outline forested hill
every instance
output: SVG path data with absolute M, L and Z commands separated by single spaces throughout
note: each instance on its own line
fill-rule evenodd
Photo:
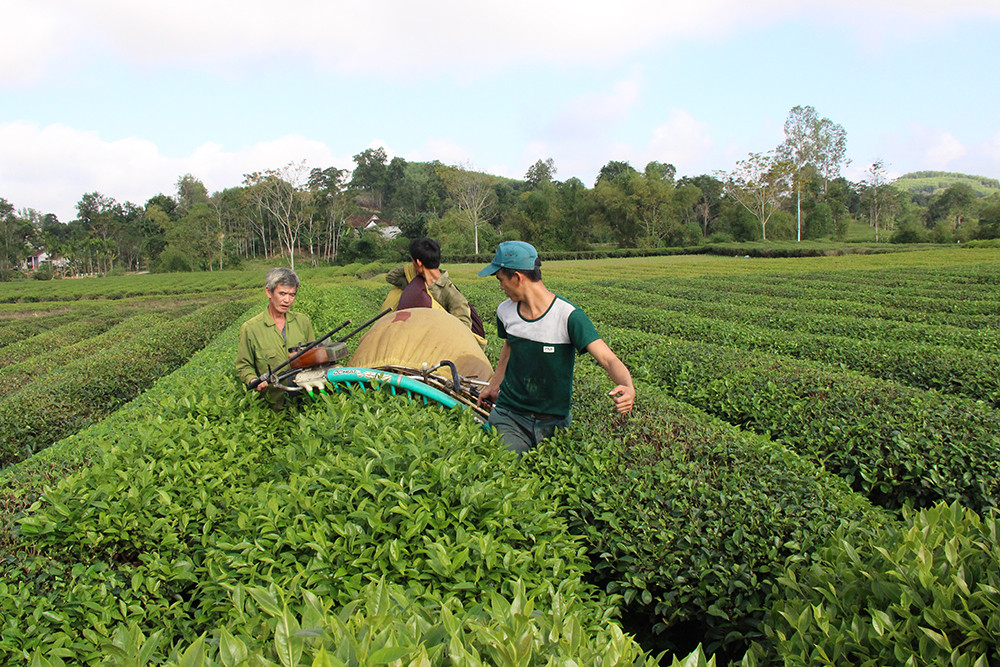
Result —
M 937 194 L 956 184 L 965 184 L 971 187 L 979 196 L 984 197 L 1000 191 L 1000 180 L 981 176 L 940 171 L 919 171 L 905 174 L 894 181 L 893 184 L 900 189 L 915 194 L 932 195 Z

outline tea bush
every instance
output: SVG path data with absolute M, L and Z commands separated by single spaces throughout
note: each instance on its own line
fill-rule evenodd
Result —
M 667 280 L 660 278 L 618 282 L 613 285 L 641 293 L 664 295 L 696 304 L 703 302 L 749 304 L 778 313 L 789 311 L 840 317 L 867 319 L 875 318 L 925 326 L 946 326 L 972 329 L 997 328 L 997 317 L 995 312 L 960 313 L 943 307 L 932 310 L 922 310 L 916 303 L 901 301 L 891 304 L 870 302 L 859 289 L 847 291 L 842 287 L 830 288 L 823 292 L 809 295 L 798 293 L 792 288 L 783 293 L 767 293 L 761 290 L 747 292 L 741 291 L 742 277 L 729 276 L 727 282 L 720 278 L 713 282 L 700 284 L 694 281 Z
M 846 273 L 850 285 L 831 283 L 826 280 L 814 281 L 797 277 L 766 275 L 741 276 L 738 280 L 727 277 L 715 276 L 694 281 L 716 289 L 721 288 L 745 298 L 764 297 L 811 301 L 823 300 L 847 306 L 858 305 L 874 306 L 907 311 L 917 318 L 926 314 L 932 319 L 938 315 L 954 314 L 959 316 L 993 318 L 989 321 L 997 322 L 998 315 L 995 309 L 996 293 L 988 287 L 968 287 L 965 294 L 957 294 L 947 280 L 938 281 L 946 286 L 927 284 L 927 289 L 918 288 L 908 290 L 866 281 L 866 272 Z
M 1000 633 L 1000 515 L 991 511 L 982 516 L 957 504 L 940 504 L 918 511 L 904 510 L 903 520 L 878 532 L 837 529 L 829 545 L 818 551 L 810 565 L 793 569 L 781 578 L 774 605 L 764 626 L 767 640 L 758 644 L 752 654 L 760 664 L 809 665 L 879 665 L 902 664 L 945 665 L 986 665 L 996 663 Z
M 688 642 L 706 641 L 706 649 L 737 655 L 756 637 L 773 589 L 788 557 L 807 558 L 841 523 L 877 528 L 892 519 L 848 488 L 843 481 L 776 443 L 738 430 L 659 393 L 654 386 L 638 383 L 639 403 L 628 420 L 607 418 L 608 397 L 600 373 L 584 363 L 578 373 L 575 425 L 539 446 L 525 461 L 530 469 L 560 490 L 572 530 L 586 536 L 595 570 L 593 579 L 609 593 L 623 595 L 623 617 L 629 630 L 648 629 L 643 639 L 658 649 L 689 650 Z
M 744 664 L 811 664 L 840 645 L 876 664 L 894 664 L 887 647 L 898 638 L 900 654 L 970 665 L 979 647 L 994 641 L 991 565 L 975 551 L 993 549 L 991 517 L 972 530 L 972 515 L 936 523 L 963 526 L 904 537 L 914 513 L 898 524 L 823 470 L 820 461 L 887 507 L 932 506 L 937 498 L 957 498 L 986 510 L 995 497 L 995 411 L 978 404 L 745 347 L 775 340 L 813 345 L 794 322 L 815 317 L 846 337 L 927 343 L 939 331 L 950 345 L 991 353 L 990 340 L 996 320 L 992 287 L 1000 274 L 992 268 L 862 271 L 801 277 L 675 279 L 651 262 L 640 281 L 591 282 L 593 270 L 573 271 L 564 295 L 581 303 L 639 381 L 638 407 L 628 420 L 608 415 L 607 376 L 584 361 L 578 373 L 573 427 L 517 462 L 464 414 L 417 407 L 375 391 L 297 400 L 281 415 L 267 410 L 235 380 L 232 364 L 239 322 L 263 308 L 258 274 L 219 291 L 194 274 L 144 281 L 75 281 L 65 293 L 28 295 L 75 318 L 83 302 L 194 301 L 202 288 L 236 296 L 251 292 L 256 302 L 179 371 L 147 382 L 153 387 L 111 415 L 0 473 L 0 664 L 93 664 L 143 660 L 155 664 L 232 664 L 241 657 L 264 664 L 445 663 L 454 655 L 469 664 L 653 664 L 615 619 L 647 646 L 683 655 L 703 639 L 720 660 L 738 659 L 747 642 L 758 641 Z M 336 271 L 314 269 L 295 306 L 311 316 L 319 334 L 351 318 L 344 334 L 376 313 L 388 288 L 376 278 L 325 288 Z M 689 324 L 714 317 L 741 349 L 682 341 L 638 330 L 657 326 L 656 308 L 674 309 Z M 461 284 L 487 321 L 492 359 L 499 348 L 491 313 L 503 296 L 492 279 Z M 851 590 L 842 609 L 822 601 L 829 588 L 858 587 L 870 577 L 879 584 L 870 608 L 884 610 L 891 620 L 860 608 L 862 591 Z M 900 602 L 919 598 L 940 616 L 911 622 Z M 672 664 L 713 664 L 700 649 Z M 0 304 L 0 317 L 20 317 L 23 305 Z M 958 572 L 980 583 L 965 600 Z M 932 281 L 953 284 L 954 308 Z M 730 427 L 679 401 L 703 407 L 733 423 Z M 933 592 L 911 584 L 926 581 L 930 554 Z M 637 320 L 623 304 L 649 307 Z M 739 431 L 748 426 L 781 441 Z
M 58 372 L 68 364 L 110 348 L 137 335 L 143 334 L 168 320 L 163 315 L 136 315 L 127 318 L 102 332 L 99 331 L 93 335 L 75 343 L 46 352 L 37 351 L 29 357 L 0 369 L 0 397 L 3 397 L 28 385 L 54 372 Z
M 808 307 L 807 303 L 789 299 L 767 303 L 755 298 L 750 299 L 710 289 L 693 290 L 684 288 L 684 297 L 676 295 L 677 282 L 669 284 L 659 281 L 617 281 L 613 283 L 597 282 L 575 288 L 590 302 L 590 298 L 611 299 L 622 305 L 654 308 L 672 313 L 685 313 L 711 319 L 814 335 L 834 335 L 860 340 L 889 341 L 947 346 L 992 353 L 1000 349 L 1000 332 L 989 327 L 971 328 L 942 324 L 929 324 L 892 319 L 893 312 L 866 305 L 857 315 L 823 313 Z M 662 312 L 664 319 L 670 316 Z
M 621 351 L 636 376 L 646 378 L 674 397 L 701 408 L 729 423 L 770 435 L 805 456 L 814 458 L 878 504 L 895 509 L 909 502 L 918 507 L 931 505 L 940 500 L 957 500 L 976 510 L 1000 505 L 1000 412 L 964 398 L 949 397 L 806 362 L 726 347 L 677 340 L 642 332 L 605 327 L 614 349 Z
M 184 317 L 159 325 L 127 341 L 69 362 L 46 377 L 0 399 L 0 429 L 6 434 L 0 446 L 0 467 L 25 458 L 106 415 L 136 396 L 158 378 L 177 368 L 216 335 L 220 326 L 225 326 L 245 310 L 246 304 L 238 301 L 205 306 Z
M 589 634 L 558 595 L 551 608 L 535 609 L 535 602 L 516 581 L 511 599 L 490 592 L 481 603 L 464 607 L 452 599 L 433 609 L 416 603 L 402 588 L 382 581 L 367 585 L 357 600 L 339 610 L 330 610 L 318 597 L 305 593 L 302 601 L 289 599 L 276 587 L 239 592 L 242 599 L 258 603 L 265 613 L 249 617 L 256 625 L 245 630 L 266 641 L 263 647 L 255 650 L 227 628 L 222 628 L 184 648 L 175 650 L 166 664 L 195 666 L 233 663 L 237 659 L 285 665 L 369 665 L 386 664 L 439 666 L 460 664 L 475 667 L 486 665 L 576 664 L 600 666 L 664 665 L 648 655 L 613 622 Z M 136 655 L 159 639 L 134 631 L 120 631 L 114 639 L 116 655 Z M 670 667 L 712 667 L 716 663 L 698 650 L 682 660 L 674 659 Z
M 660 309 L 652 307 L 622 306 L 621 302 L 608 300 L 603 301 L 588 309 L 594 318 L 613 321 L 626 315 L 632 327 L 649 332 L 758 352 L 812 360 L 830 366 L 847 368 L 871 376 L 925 389 L 933 389 L 984 401 L 993 407 L 1000 406 L 1000 379 L 995 371 L 1000 365 L 1000 354 L 936 345 L 905 343 L 894 340 L 858 340 L 837 335 L 815 335 L 787 332 L 682 314 L 665 315 Z
M 99 334 L 114 325 L 119 319 L 108 313 L 101 316 L 85 316 L 75 321 L 63 324 L 30 337 L 0 348 L 0 369 L 15 363 L 22 362 L 36 355 L 66 347 Z
M 36 312 L 12 318 L 0 320 L 0 347 L 5 347 L 75 320 L 74 315 L 64 310 L 56 310 L 51 312 Z
M 441 609 L 453 610 L 462 630 L 447 640 L 447 650 L 488 657 L 504 653 L 596 660 L 590 664 L 645 664 L 641 650 L 613 626 L 614 603 L 582 579 L 591 566 L 579 539 L 568 531 L 560 508 L 542 479 L 524 479 L 512 464 L 514 460 L 465 413 L 425 407 L 377 391 L 340 393 L 312 401 L 304 397 L 292 409 L 277 415 L 241 387 L 231 370 L 238 322 L 188 364 L 116 415 L 56 445 L 55 451 L 99 450 L 88 468 L 82 468 L 51 489 L 17 521 L 19 527 L 0 560 L 0 662 L 11 665 L 34 655 L 85 663 L 99 662 L 132 639 L 160 634 L 153 661 L 205 646 L 205 636 L 267 656 L 272 608 L 259 591 L 282 589 L 299 623 L 308 613 L 310 598 L 347 620 L 353 612 L 342 608 L 382 581 L 407 600 L 391 607 L 397 622 L 386 636 L 431 620 L 439 625 L 447 620 Z M 369 290 L 305 303 L 318 317 L 341 318 L 342 310 L 372 298 Z M 404 655 L 409 645 L 402 641 L 387 653 Z M 358 640 L 371 636 L 361 619 Z M 532 605 L 545 613 L 524 613 Z M 384 613 L 376 621 L 385 631 Z

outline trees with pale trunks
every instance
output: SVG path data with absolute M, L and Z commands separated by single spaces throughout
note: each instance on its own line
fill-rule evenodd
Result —
M 747 158 L 738 162 L 734 170 L 727 172 L 716 172 L 717 177 L 722 181 L 725 193 L 738 203 L 756 218 L 761 228 L 762 239 L 767 240 L 767 225 L 774 213 L 779 209 L 791 186 L 792 165 L 772 151 L 767 153 L 750 153 Z
M 491 218 L 496 204 L 496 195 L 493 186 L 497 179 L 490 175 L 462 168 L 442 166 L 437 170 L 459 213 L 467 220 L 473 231 L 474 243 L 474 253 L 479 254 L 479 226 Z
M 275 225 L 282 249 L 288 253 L 290 268 L 294 269 L 296 249 L 300 232 L 314 214 L 315 209 L 311 204 L 311 194 L 307 186 L 308 171 L 304 161 L 291 163 L 280 169 L 272 169 L 245 175 L 244 183 L 262 228 L 270 221 Z

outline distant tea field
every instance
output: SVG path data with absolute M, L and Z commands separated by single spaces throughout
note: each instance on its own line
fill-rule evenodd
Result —
M 277 414 L 246 392 L 233 371 L 239 324 L 265 307 L 262 271 L 143 275 L 9 284 L 0 306 L 0 664 L 368 665 L 699 664 L 923 664 L 990 665 L 1000 650 L 1000 249 L 955 247 L 886 254 L 777 259 L 708 255 L 542 262 L 544 284 L 583 309 L 636 379 L 636 408 L 626 418 L 612 414 L 607 375 L 585 354 L 577 361 L 572 425 L 519 460 L 466 413 L 417 404 L 374 388 L 302 397 Z M 382 266 L 351 271 L 305 267 L 296 304 L 323 334 L 346 320 L 361 323 L 377 313 L 388 290 Z M 477 278 L 478 264 L 443 265 L 483 316 L 493 363 L 501 348 L 492 314 L 504 297 L 495 278 Z

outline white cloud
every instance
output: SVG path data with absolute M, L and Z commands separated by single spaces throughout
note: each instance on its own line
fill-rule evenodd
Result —
M 455 142 L 449 140 L 436 138 L 429 138 L 422 149 L 414 153 L 412 158 L 407 158 L 416 161 L 427 161 L 438 160 L 447 165 L 459 165 L 472 166 L 472 155 L 466 148 Z
M 651 143 L 643 151 L 646 157 L 638 168 L 653 160 L 670 163 L 676 167 L 679 174 L 697 175 L 716 166 L 709 163 L 708 157 L 714 154 L 714 144 L 708 124 L 698 120 L 690 112 L 680 109 L 671 109 L 666 121 L 654 129 Z
M 906 127 L 902 133 L 889 136 L 884 143 L 886 147 L 885 153 L 893 156 L 894 161 L 906 171 L 925 170 L 955 170 L 959 162 L 968 155 L 969 150 L 955 135 L 944 129 L 929 127 L 914 123 Z
M 638 69 L 633 69 L 627 76 L 617 81 L 605 90 L 590 90 L 568 101 L 547 118 L 540 119 L 539 124 L 528 132 L 536 135 L 527 140 L 527 147 L 520 153 L 526 164 L 523 171 L 514 174 L 508 169 L 505 174 L 521 178 L 529 166 L 539 159 L 553 158 L 557 171 L 556 179 L 563 181 L 576 176 L 586 183 L 592 182 L 599 170 L 609 160 L 629 160 L 633 154 L 633 149 L 614 138 L 620 129 L 628 124 L 629 118 L 642 99 L 643 79 Z
M 580 0 L 574 3 L 512 0 L 502 5 L 451 0 L 416 3 L 409 0 L 374 0 L 364 3 L 336 3 L 325 0 L 288 0 L 279 4 L 268 0 L 175 0 L 169 3 L 150 3 L 127 0 L 50 1 L 14 0 L 14 7 L 5 12 L 5 39 L 0 44 L 0 80 L 16 81 L 49 66 L 69 50 L 77 61 L 95 52 L 113 51 L 135 64 L 196 63 L 210 67 L 238 66 L 248 68 L 280 53 L 347 71 L 406 76 L 444 71 L 463 78 L 500 67 L 535 63 L 584 64 L 604 63 L 669 40 L 722 39 L 732 32 L 798 18 L 850 25 L 867 32 L 873 22 L 899 28 L 904 24 L 935 26 L 956 18 L 1000 19 L 1000 4 L 993 0 L 841 0 L 805 4 L 792 0 L 705 0 L 696 3 L 683 0 Z
M 326 145 L 320 142 L 292 135 L 261 142 L 239 152 L 226 151 L 220 144 L 205 143 L 186 157 L 166 158 L 153 143 L 137 137 L 107 142 L 96 133 L 57 124 L 42 127 L 37 124 L 14 122 L 0 125 L 0 143 L 4 148 L 0 165 L 0 195 L 18 208 L 33 208 L 45 213 L 55 213 L 63 222 L 76 218 L 75 205 L 84 193 L 97 191 L 121 201 L 130 201 L 140 206 L 157 193 L 174 194 L 177 179 L 188 172 L 204 182 L 210 192 L 241 184 L 244 174 L 266 169 L 279 168 L 291 162 L 305 160 L 308 166 L 325 167 L 335 164 L 351 164 L 350 158 L 334 155 Z
M 610 132 L 618 125 L 626 121 L 639 100 L 641 93 L 641 75 L 634 70 L 628 77 L 615 83 L 610 91 L 590 91 L 568 102 L 547 124 L 543 131 L 546 143 L 593 141 Z
M 1000 132 L 998 132 L 981 146 L 981 151 L 986 158 L 992 161 L 993 167 L 990 173 L 995 173 L 1000 171 Z
M 61 12 L 47 3 L 40 3 L 33 0 L 22 0 L 13 7 L 5 7 L 4 14 L 5 29 L 0 45 L 0 82 L 22 83 L 39 76 L 61 56 L 66 48 L 75 40 L 68 36 L 72 34 L 71 26 Z

